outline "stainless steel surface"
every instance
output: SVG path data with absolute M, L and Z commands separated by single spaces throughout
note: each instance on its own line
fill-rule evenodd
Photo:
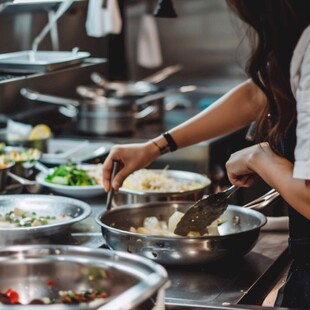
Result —
M 15 162 L 15 165 L 11 168 L 11 172 L 17 175 L 26 178 L 33 176 L 35 164 L 39 161 L 42 155 L 42 152 L 34 147 L 33 148 L 29 148 L 21 146 L 5 146 L 3 149 L 3 154 L 5 155 L 11 160 Z M 32 156 L 30 156 L 31 152 L 30 149 L 35 149 Z M 43 139 L 46 140 L 48 139 Z M 33 141 L 28 141 L 31 142 Z
M 99 249 L 91 249 L 84 247 L 49 245 L 25 245 L 0 248 L 0 272 L 2 276 L 0 282 L 0 290 L 5 292 L 8 288 L 12 288 L 18 292 L 22 303 L 27 303 L 33 299 L 45 297 L 57 297 L 59 290 L 83 291 L 89 288 L 101 288 L 108 293 L 107 303 L 100 307 L 91 304 L 69 305 L 50 305 L 51 309 L 76 309 L 125 310 L 134 309 L 142 303 L 157 294 L 159 289 L 167 282 L 167 274 L 163 267 L 143 258 L 124 253 Z M 18 309 L 33 309 L 37 306 L 16 305 L 11 308 Z M 56 283 L 53 287 L 48 286 L 49 281 Z M 39 310 L 43 305 L 38 305 Z
M 128 189 L 121 187 L 117 193 L 115 193 L 113 201 L 113 205 L 118 206 L 124 205 L 126 204 L 143 203 L 162 201 L 195 201 L 201 199 L 205 193 L 206 189 L 210 185 L 210 181 L 205 175 L 188 171 L 176 170 L 172 170 L 168 169 L 166 172 L 167 177 L 175 180 L 181 183 L 189 183 L 194 182 L 202 185 L 195 190 L 181 191 L 148 191 Z M 161 169 L 150 169 L 150 172 L 161 173 L 164 171 Z
M 35 181 L 29 180 L 21 177 L 12 173 L 13 172 L 8 172 L 8 176 L 22 185 L 24 185 L 30 193 L 34 194 L 38 193 L 42 190 L 42 186 L 38 183 Z
M 278 272 L 281 272 L 281 262 L 283 257 L 286 257 L 287 241 L 288 236 L 286 232 L 266 231 L 261 231 L 256 244 L 250 252 L 241 258 L 224 260 L 223 262 L 195 264 L 194 266 L 165 266 L 169 276 L 170 285 L 166 290 L 165 299 L 167 304 L 181 305 L 178 307 L 176 306 L 170 309 L 184 309 L 194 310 L 200 306 L 205 308 L 208 307 L 219 309 L 230 307 L 242 308 L 245 306 L 239 304 L 244 297 L 249 296 L 251 291 L 258 298 L 262 298 L 264 292 L 257 292 L 256 288 L 261 285 L 267 290 L 269 285 L 276 279 L 277 275 L 272 270 L 279 268 Z M 46 237 L 40 236 L 26 240 L 19 240 L 17 244 L 27 244 L 31 243 L 42 244 L 79 245 L 95 249 L 102 246 L 105 242 L 100 231 L 100 226 L 96 223 L 95 219 L 105 208 L 105 199 L 99 198 L 83 199 L 91 205 L 92 213 L 90 217 L 72 226 L 66 231 Z M 246 304 L 245 309 L 256 308 L 251 304 Z
M 156 107 L 148 106 L 137 113 L 134 99 L 130 98 L 107 97 L 97 96 L 93 99 L 86 99 L 78 100 L 40 93 L 27 89 L 23 88 L 20 93 L 26 98 L 32 101 L 49 103 L 59 105 L 66 110 L 60 110 L 61 113 L 69 117 L 74 118 L 77 116 L 77 127 L 80 132 L 98 135 L 102 135 L 132 133 L 136 128 L 136 124 L 137 120 L 143 119 L 156 112 Z M 144 99 L 145 103 L 152 99 L 152 96 L 149 100 L 147 95 Z
M 62 68 L 79 64 L 86 58 L 91 55 L 87 52 L 82 52 L 50 51 L 37 51 L 34 55 L 32 50 L 28 51 L 24 51 L 0 54 L 0 70 L 6 72 L 26 73 L 43 72 L 53 71 Z
M 27 194 L 23 195 L 4 195 L 0 196 L 0 212 L 3 216 L 7 212 L 11 211 L 15 208 L 19 208 L 28 212 L 34 212 L 39 216 L 59 216 L 66 215 L 71 217 L 53 224 L 31 227 L 0 228 L 1 235 L 1 239 L 0 243 L 5 244 L 10 244 L 12 240 L 48 236 L 65 230 L 73 224 L 86 219 L 91 213 L 91 207 L 85 202 L 75 199 L 60 196 L 48 195 L 30 195 Z
M 256 211 L 235 206 L 229 206 L 226 211 L 221 217 L 223 223 L 218 228 L 220 236 L 210 235 L 198 237 L 162 236 L 148 235 L 130 232 L 130 227 L 138 228 L 143 226 L 143 222 L 146 217 L 155 216 L 159 219 L 167 222 L 171 215 L 176 211 L 184 212 L 193 204 L 190 202 L 156 202 L 158 203 L 141 204 L 122 206 L 100 214 L 96 219 L 97 223 L 101 226 L 102 233 L 107 245 L 113 249 L 125 251 L 141 255 L 163 264 L 204 264 L 225 259 L 232 259 L 236 257 L 241 257 L 250 251 L 256 243 L 260 232 L 260 228 L 266 223 L 266 217 L 262 214 Z
M 0 130 L 0 143 L 5 143 L 5 144 L 8 148 L 9 146 L 13 147 L 30 148 L 34 148 L 39 150 L 43 152 L 47 151 L 47 145 L 49 138 L 44 139 L 28 140 L 13 140 L 7 139 L 7 135 L 6 130 Z
M 5 167 L 1 167 L 0 170 L 0 195 L 4 191 L 7 185 L 7 179 L 9 170 L 16 164 L 13 162 L 10 163 L 8 163 Z
M 229 200 L 228 200 L 231 195 L 240 188 L 234 185 L 224 191 L 209 195 L 201 199 L 188 209 L 175 228 L 174 233 L 182 236 L 186 236 L 190 231 L 199 232 L 202 236 L 206 231 L 207 227 L 221 216 L 228 207 Z

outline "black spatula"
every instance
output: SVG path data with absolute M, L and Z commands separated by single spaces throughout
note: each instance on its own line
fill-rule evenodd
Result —
M 227 208 L 230 196 L 240 188 L 234 185 L 229 188 L 223 192 L 212 194 L 202 199 L 197 202 L 186 212 L 177 225 L 174 231 L 174 233 L 178 235 L 185 236 L 191 231 L 200 233 L 202 235 L 207 232 L 207 227 L 214 221 L 222 215 Z

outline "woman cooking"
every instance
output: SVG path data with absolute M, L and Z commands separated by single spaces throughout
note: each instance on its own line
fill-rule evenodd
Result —
M 110 186 L 117 190 L 128 175 L 136 170 L 147 166 L 162 154 L 172 151 L 237 130 L 255 121 L 257 144 L 232 154 L 226 165 L 228 177 L 232 184 L 245 187 L 250 187 L 258 176 L 280 193 L 288 205 L 290 222 L 289 229 L 289 247 L 293 262 L 286 282 L 278 294 L 276 306 L 299 308 L 310 308 L 310 102 L 310 21 L 309 0 L 227 0 L 228 4 L 249 27 L 249 37 L 252 44 L 252 54 L 247 65 L 248 80 L 227 93 L 211 106 L 194 117 L 169 131 L 145 143 L 124 145 L 120 145 L 113 147 L 103 166 L 104 189 L 109 190 Z M 111 171 L 114 159 L 122 162 L 122 167 L 110 184 Z

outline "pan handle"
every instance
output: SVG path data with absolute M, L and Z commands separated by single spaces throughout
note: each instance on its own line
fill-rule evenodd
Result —
M 274 189 L 269 190 L 267 193 L 251 202 L 243 206 L 245 208 L 260 210 L 264 208 L 268 205 L 274 200 L 281 195 Z
M 20 91 L 21 95 L 27 99 L 32 101 L 49 103 L 52 104 L 60 105 L 59 112 L 68 117 L 73 118 L 77 116 L 78 112 L 78 108 L 80 104 L 79 100 L 69 99 L 65 98 L 46 94 L 43 94 L 26 88 L 22 88 Z
M 148 83 L 158 83 L 164 80 L 173 74 L 179 72 L 182 68 L 183 67 L 179 64 L 175 65 L 169 66 L 143 79 L 141 80 Z

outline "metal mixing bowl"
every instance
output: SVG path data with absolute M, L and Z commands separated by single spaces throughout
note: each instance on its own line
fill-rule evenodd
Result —
M 115 206 L 119 206 L 128 204 L 145 203 L 163 201 L 196 201 L 202 198 L 205 193 L 206 188 L 210 185 L 210 180 L 204 175 L 196 173 L 186 171 L 176 170 L 168 170 L 164 172 L 166 172 L 167 177 L 171 178 L 178 182 L 185 183 L 196 182 L 202 185 L 196 189 L 192 190 L 180 191 L 161 191 L 139 190 L 128 189 L 123 187 L 119 189 L 118 193 L 114 193 L 113 204 Z M 154 172 L 159 174 L 164 171 L 161 169 L 150 169 L 149 172 Z
M 0 196 L 0 213 L 2 216 L 8 212 L 12 211 L 15 207 L 21 209 L 30 213 L 35 212 L 39 216 L 54 216 L 58 217 L 63 215 L 67 215 L 69 219 L 50 224 L 31 227 L 12 227 L 0 228 L 0 233 L 1 237 L 0 242 L 0 246 L 4 244 L 11 244 L 16 240 L 30 240 L 33 238 L 37 238 L 47 236 L 61 232 L 68 228 L 69 226 L 85 219 L 91 214 L 91 207 L 86 203 L 76 199 L 53 195 L 42 195 L 19 194 L 15 195 L 4 195 Z
M 91 304 L 76 304 L 72 305 L 62 304 L 46 305 L 47 309 L 64 310 L 80 309 L 121 310 L 138 309 L 137 307 L 151 297 L 156 297 L 158 291 L 167 282 L 167 274 L 163 267 L 147 259 L 133 255 L 100 249 L 93 249 L 77 246 L 39 245 L 5 247 L 0 249 L 0 291 L 3 292 L 10 288 L 18 292 L 21 304 L 26 304 L 35 299 L 44 297 L 57 298 L 59 290 L 75 290 L 79 292 L 92 288 L 99 288 L 107 292 L 108 296 L 107 302 L 102 306 Z M 10 305 L 10 309 L 18 310 L 41 309 L 45 305 Z M 0 309 L 5 306 L 0 305 Z

